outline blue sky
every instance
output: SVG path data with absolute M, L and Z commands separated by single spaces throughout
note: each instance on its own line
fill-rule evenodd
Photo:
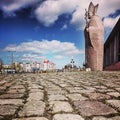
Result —
M 14 61 L 18 61 L 20 62 L 25 61 L 29 61 L 33 62 L 36 61 L 41 62 L 45 59 L 48 59 L 52 61 L 56 64 L 58 68 L 62 68 L 66 64 L 70 63 L 71 59 L 73 58 L 77 66 L 81 66 L 84 62 L 84 35 L 83 31 L 85 26 L 84 14 L 85 10 L 83 10 L 89 6 L 90 0 L 45 0 L 47 1 L 41 0 L 17 0 L 19 1 L 11 0 L 1 0 L 0 3 L 0 56 L 5 64 L 11 64 L 11 52 L 7 51 L 14 51 Z M 113 1 L 115 0 L 110 0 L 109 3 L 104 0 L 93 0 L 93 4 L 99 3 L 98 15 L 102 16 L 103 21 L 105 28 L 105 40 L 107 37 L 120 16 L 120 0 Z

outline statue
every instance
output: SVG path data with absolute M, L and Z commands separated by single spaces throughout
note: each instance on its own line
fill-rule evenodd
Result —
M 104 27 L 100 16 L 96 15 L 98 7 L 98 3 L 95 7 L 92 2 L 89 5 L 88 12 L 85 8 L 86 14 L 85 12 L 86 26 L 84 31 L 85 37 L 85 63 L 87 67 L 87 68 L 91 68 L 92 71 L 102 71 L 103 69 L 103 57 L 104 41 Z

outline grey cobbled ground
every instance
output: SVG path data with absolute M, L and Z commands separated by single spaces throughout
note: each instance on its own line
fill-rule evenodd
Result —
M 16 74 L 0 75 L 0 120 L 120 120 L 120 72 L 108 72 L 102 71 L 104 72 L 78 72 L 56 73 L 50 73 L 34 74 L 30 73 L 26 74 Z

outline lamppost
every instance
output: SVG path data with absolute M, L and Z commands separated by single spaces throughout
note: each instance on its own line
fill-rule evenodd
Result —
M 71 62 L 72 67 L 72 71 L 73 73 L 73 69 L 75 61 L 74 61 L 72 57 Z
M 11 57 L 10 55 L 11 59 L 11 66 L 14 62 L 14 52 L 17 52 L 15 51 L 9 51 L 7 52 L 11 52 Z

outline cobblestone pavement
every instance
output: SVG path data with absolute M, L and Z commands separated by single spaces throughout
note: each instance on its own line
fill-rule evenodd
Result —
M 0 120 L 120 120 L 120 72 L 72 72 L 70 73 L 63 73 L 55 74 L 57 73 L 41 74 L 24 74 L 4 75 L 0 75 Z

